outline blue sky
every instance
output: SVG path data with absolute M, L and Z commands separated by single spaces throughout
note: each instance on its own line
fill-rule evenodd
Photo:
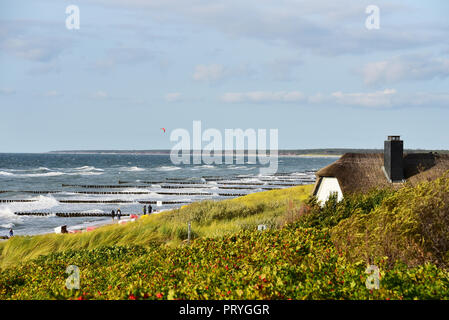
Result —
M 407 148 L 428 148 L 449 149 L 449 1 L 364 1 L 220 0 L 43 0 L 39 1 L 3 0 L 0 4 L 0 152 L 40 152 L 65 149 L 165 149 L 173 146 L 169 139 L 170 131 L 180 127 L 192 131 L 192 120 L 201 120 L 203 128 L 279 129 L 279 148 L 315 148 L 334 147 L 381 148 L 386 135 L 401 134 Z M 67 30 L 65 8 L 72 3 L 80 8 L 80 30 Z M 380 10 L 380 29 L 368 30 L 365 26 L 367 5 L 377 5 Z M 164 135 L 160 127 L 168 129 Z

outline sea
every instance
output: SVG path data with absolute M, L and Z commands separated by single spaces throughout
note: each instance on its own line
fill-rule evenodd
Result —
M 112 221 L 111 216 L 102 216 L 118 209 L 125 215 L 143 213 L 143 206 L 150 204 L 156 213 L 175 208 L 197 201 L 230 199 L 247 194 L 269 190 L 286 188 L 296 185 L 315 183 L 315 171 L 335 161 L 336 157 L 319 157 L 279 156 L 278 161 L 278 169 L 276 173 L 265 175 L 260 175 L 260 169 L 264 164 L 225 164 L 201 165 L 188 164 L 174 165 L 168 154 L 155 155 L 141 154 L 56 154 L 52 153 L 34 154 L 0 154 L 0 236 L 6 236 L 12 228 L 15 235 L 33 235 L 53 232 L 56 227 L 65 225 L 70 230 L 80 230 L 89 226 L 100 225 Z

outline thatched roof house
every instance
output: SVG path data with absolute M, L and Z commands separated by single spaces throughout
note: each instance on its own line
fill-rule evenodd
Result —
M 433 153 L 417 153 L 403 154 L 403 145 L 401 140 L 396 136 L 391 136 L 385 143 L 384 153 L 372 154 L 347 153 L 335 162 L 320 170 L 316 173 L 317 179 L 313 193 L 317 197 L 319 201 L 326 202 L 331 192 L 336 192 L 340 200 L 347 194 L 359 192 L 366 192 L 372 189 L 386 187 L 390 186 L 395 187 L 401 187 L 406 181 L 412 184 L 435 179 L 439 177 L 449 169 L 449 155 Z

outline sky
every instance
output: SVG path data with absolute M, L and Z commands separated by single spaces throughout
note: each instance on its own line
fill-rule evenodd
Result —
M 278 129 L 279 149 L 328 148 L 381 148 L 387 135 L 401 135 L 406 148 L 449 149 L 449 2 L 444 0 L 415 1 L 313 0 L 70 0 L 1 0 L 0 5 L 0 152 L 44 152 L 53 150 L 134 149 L 171 149 L 175 143 L 170 140 L 170 131 L 180 128 L 192 131 L 193 121 L 200 120 L 203 130 L 214 127 L 224 133 L 224 129 Z M 66 28 L 66 7 L 75 4 L 79 9 L 79 29 Z M 366 21 L 370 16 L 365 9 L 372 4 L 379 8 L 379 28 L 367 28 Z

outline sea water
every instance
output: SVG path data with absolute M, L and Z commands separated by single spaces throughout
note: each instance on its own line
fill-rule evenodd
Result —
M 154 210 L 163 211 L 196 201 L 208 199 L 217 200 L 232 198 L 238 195 L 289 187 L 293 184 L 297 185 L 313 183 L 314 172 L 337 159 L 330 157 L 279 157 L 277 174 L 262 177 L 259 173 L 260 164 L 180 165 L 173 165 L 168 155 L 96 154 L 0 154 L 0 200 L 34 200 L 30 202 L 22 202 L 0 203 L 0 236 L 7 235 L 11 227 L 16 235 L 27 235 L 53 232 L 54 228 L 63 225 L 73 229 L 112 221 L 110 217 L 58 217 L 51 213 L 59 212 L 95 213 L 108 213 L 119 208 L 123 214 L 142 214 L 144 205 L 138 201 L 159 201 L 159 205 L 151 204 Z M 62 200 L 83 201 L 87 200 L 104 201 L 113 201 L 119 203 L 61 203 Z M 16 215 L 15 212 L 42 212 L 51 214 L 47 216 Z M 97 185 L 120 186 L 120 188 L 84 188 L 79 186 Z M 92 194 L 92 192 L 121 192 L 126 194 Z M 25 191 L 51 191 L 50 193 L 36 194 Z

